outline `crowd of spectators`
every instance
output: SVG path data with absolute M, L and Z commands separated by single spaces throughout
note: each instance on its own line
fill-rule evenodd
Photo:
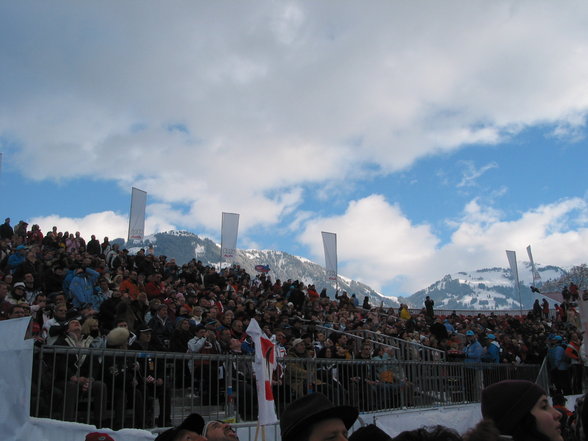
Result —
M 174 259 L 143 249 L 133 255 L 117 243 L 111 244 L 107 236 L 100 242 L 93 234 L 88 242 L 79 233 L 61 232 L 56 226 L 44 234 L 36 224 L 30 227 L 22 220 L 13 228 L 7 218 L 0 228 L 0 319 L 32 316 L 30 333 L 40 345 L 64 345 L 82 347 L 111 347 L 149 350 L 153 351 L 252 354 L 253 347 L 245 332 L 251 319 L 255 318 L 268 336 L 274 336 L 284 356 L 306 358 L 361 359 L 381 359 L 389 352 L 386 347 L 366 342 L 360 344 L 348 335 L 360 331 L 368 331 L 444 351 L 448 360 L 516 364 L 540 364 L 547 355 L 555 386 L 563 393 L 581 388 L 582 362 L 579 354 L 581 341 L 579 318 L 575 309 L 578 287 L 570 286 L 564 302 L 553 310 L 546 301 L 525 315 L 482 313 L 440 315 L 434 313 L 432 300 L 428 298 L 422 310 L 410 310 L 405 304 L 396 309 L 371 306 L 367 296 L 361 303 L 355 294 L 340 292 L 329 298 L 326 288 L 318 292 L 314 285 L 294 280 L 274 280 L 265 273 L 250 275 L 238 265 L 221 268 L 205 264 L 195 259 L 179 265 Z M 85 375 L 76 375 L 75 381 L 87 387 Z M 104 393 L 101 385 L 91 385 L 97 394 Z M 159 415 L 163 425 L 170 415 Z M 155 372 L 148 376 L 154 381 L 159 381 Z M 127 330 L 121 337 L 120 327 Z

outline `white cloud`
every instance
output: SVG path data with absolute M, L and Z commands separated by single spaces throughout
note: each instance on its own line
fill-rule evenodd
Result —
M 38 224 L 44 234 L 51 230 L 53 226 L 57 226 L 59 231 L 73 233 L 79 231 L 86 241 L 90 240 L 90 236 L 94 234 L 98 240 L 102 241 L 103 237 L 109 237 L 111 240 L 117 238 L 121 237 L 126 239 L 128 232 L 128 217 L 109 211 L 90 214 L 82 218 L 71 218 L 55 215 L 33 218 L 29 221 L 29 225 Z
M 373 195 L 363 199 L 351 202 L 343 215 L 317 219 L 308 222 L 299 239 L 311 248 L 317 262 L 324 261 L 320 231 L 333 232 L 337 234 L 337 243 L 339 264 L 339 273 L 367 283 L 377 289 L 394 278 L 410 272 L 410 268 L 434 255 L 438 239 L 433 235 L 428 225 L 413 225 L 396 205 L 391 205 L 380 195 Z
M 361 179 L 371 172 L 392 172 L 408 166 L 421 157 L 473 143 L 493 144 L 533 124 L 556 123 L 556 135 L 577 134 L 585 123 L 588 95 L 584 80 L 588 74 L 587 4 L 528 1 L 478 2 L 428 2 L 425 14 L 420 3 L 376 2 L 368 8 L 353 0 L 329 4 L 262 1 L 255 7 L 217 2 L 140 7 L 136 2 L 105 2 L 71 8 L 69 2 L 38 4 L 8 3 L 0 5 L 0 37 L 11 44 L 0 49 L 3 61 L 0 112 L 0 135 L 19 145 L 16 158 L 21 170 L 31 178 L 64 180 L 81 175 L 116 180 L 122 185 L 136 184 L 164 203 L 186 203 L 192 224 L 216 228 L 219 210 L 241 211 L 249 226 L 276 223 L 302 202 L 301 185 Z M 169 130 L 175 124 L 187 130 Z
M 462 161 L 461 163 L 464 167 L 461 181 L 457 185 L 457 187 L 471 187 L 476 185 L 476 180 L 482 176 L 483 174 L 492 169 L 498 167 L 498 164 L 496 162 L 492 162 L 477 168 L 473 162 L 474 161 Z
M 328 231 L 337 233 L 338 247 L 339 273 L 360 280 L 377 289 L 393 282 L 403 285 L 404 293 L 386 293 L 391 295 L 410 294 L 441 278 L 446 274 L 496 266 L 507 267 L 505 249 L 513 249 L 517 251 L 520 260 L 526 260 L 525 247 L 532 244 L 536 262 L 566 266 L 585 262 L 585 245 L 588 240 L 587 204 L 585 200 L 576 198 L 538 207 L 513 220 L 504 220 L 501 212 L 491 207 L 481 206 L 477 200 L 470 201 L 464 208 L 463 217 L 455 227 L 450 243 L 439 247 L 440 240 L 432 233 L 430 226 L 412 224 L 397 206 L 389 204 L 382 196 L 374 195 L 349 204 L 343 215 L 313 220 L 309 222 L 300 239 L 311 248 L 317 262 L 324 262 L 320 231 Z M 568 228 L 574 224 L 576 229 Z

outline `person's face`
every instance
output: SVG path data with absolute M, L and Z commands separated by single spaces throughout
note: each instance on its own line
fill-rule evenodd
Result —
M 168 311 L 166 306 L 162 307 L 161 306 L 157 313 L 161 318 L 167 318 L 168 314 Z
M 371 348 L 366 346 L 362 347 L 361 353 L 364 358 L 369 358 L 371 355 Z
M 152 333 L 150 332 L 140 332 L 139 335 L 140 340 L 144 342 L 149 342 L 151 341 Z
M 24 309 L 21 307 L 14 307 L 10 315 L 10 318 L 17 318 L 24 317 L 25 315 Z
M 538 431 L 548 437 L 552 441 L 563 441 L 560 421 L 562 414 L 550 405 L 547 399 L 547 396 L 542 395 L 531 410 L 531 414 L 535 417 Z
M 226 325 L 230 325 L 233 319 L 233 315 L 228 313 L 225 313 L 223 317 L 223 323 Z
M 120 321 L 122 322 L 118 322 L 116 327 L 127 328 L 128 328 L 128 325 L 126 321 Z
M 188 331 L 190 328 L 190 324 L 188 320 L 184 320 L 181 325 L 181 328 L 186 331 Z
M 79 321 L 77 320 L 71 320 L 68 325 L 68 332 L 72 332 L 81 331 L 81 325 Z
M 210 424 L 207 430 L 206 437 L 207 441 L 238 441 L 239 439 L 235 431 L 229 424 L 215 421 Z
M 300 342 L 302 343 L 298 343 L 294 348 L 295 350 L 298 354 L 302 354 L 306 351 L 306 347 L 304 342 Z
M 65 318 L 67 311 L 67 307 L 64 305 L 66 304 L 60 304 L 55 308 L 54 313 L 56 319 L 61 320 L 65 319 Z
M 343 421 L 339 418 L 332 418 L 330 419 L 324 420 L 314 424 L 308 440 L 311 441 L 347 441 L 347 430 Z

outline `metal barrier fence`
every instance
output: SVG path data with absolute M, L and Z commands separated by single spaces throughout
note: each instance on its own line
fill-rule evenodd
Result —
M 35 354 L 32 383 L 31 416 L 95 424 L 99 427 L 130 427 L 143 428 L 164 427 L 181 422 L 189 413 L 198 412 L 207 419 L 229 419 L 236 422 L 256 420 L 258 408 L 251 356 L 235 355 L 208 355 L 173 353 L 151 353 L 103 349 L 87 349 L 47 346 L 38 349 Z M 376 360 L 302 359 L 289 358 L 279 359 L 274 378 L 273 391 L 278 417 L 288 403 L 309 391 L 325 393 L 335 404 L 350 404 L 358 407 L 362 412 L 477 402 L 483 387 L 504 379 L 526 379 L 537 381 L 540 365 L 514 365 L 446 363 L 420 361 Z
M 446 361 L 446 355 L 445 351 L 441 350 L 417 343 L 411 342 L 395 337 L 367 330 L 351 330 L 350 333 L 356 336 L 359 336 L 374 343 L 379 343 L 394 347 L 396 351 L 396 357 L 402 360 L 425 361 Z

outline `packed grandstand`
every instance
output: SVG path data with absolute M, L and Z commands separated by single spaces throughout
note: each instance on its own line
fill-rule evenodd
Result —
M 30 316 L 29 337 L 37 341 L 32 382 L 31 415 L 115 427 L 168 427 L 193 411 L 239 421 L 256 420 L 256 388 L 250 360 L 255 348 L 246 331 L 254 318 L 273 343 L 277 361 L 271 386 L 278 413 L 291 401 L 311 391 L 321 391 L 335 403 L 352 404 L 366 411 L 479 401 L 481 388 L 508 377 L 536 380 L 544 374 L 552 393 L 582 393 L 582 363 L 580 357 L 580 323 L 575 309 L 578 287 L 570 286 L 571 295 L 554 310 L 546 302 L 523 315 L 474 312 L 470 314 L 437 314 L 431 301 L 420 310 L 410 310 L 405 304 L 398 308 L 382 308 L 357 299 L 353 293 L 337 292 L 332 299 L 325 290 L 294 280 L 273 280 L 266 273 L 249 274 L 237 265 L 221 267 L 194 260 L 180 264 L 171 258 L 140 249 L 134 256 L 119 245 L 92 237 L 87 241 L 79 233 L 59 232 L 57 227 L 43 234 L 38 226 L 21 221 L 13 229 L 8 218 L 0 228 L 0 316 L 1 320 Z

